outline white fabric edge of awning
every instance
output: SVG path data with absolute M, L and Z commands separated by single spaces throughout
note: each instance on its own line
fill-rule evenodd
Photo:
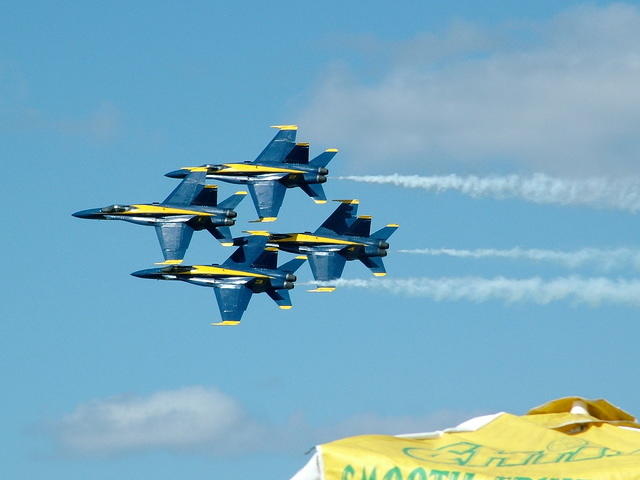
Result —
M 483 427 L 498 417 L 504 414 L 506 412 L 498 412 L 498 413 L 474 417 L 465 421 L 454 427 L 430 432 L 393 435 L 399 438 L 424 439 L 427 438 L 437 438 L 446 433 L 471 432 Z

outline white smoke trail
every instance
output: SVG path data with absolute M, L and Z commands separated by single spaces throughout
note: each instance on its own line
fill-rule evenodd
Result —
M 508 303 L 527 302 L 546 304 L 557 301 L 566 300 L 597 307 L 602 304 L 616 304 L 640 307 L 640 280 L 611 279 L 602 277 L 588 278 L 570 276 L 545 280 L 538 277 L 519 279 L 500 277 L 491 278 L 473 277 L 378 279 L 340 279 L 329 283 L 339 287 L 361 288 L 377 290 L 385 290 L 394 294 L 429 298 L 436 301 L 452 301 L 467 300 L 475 302 L 484 302 L 492 300 L 501 300 Z
M 456 249 L 442 248 L 408 249 L 398 250 L 402 253 L 479 259 L 484 258 L 524 259 L 528 260 L 554 262 L 570 268 L 575 268 L 586 265 L 590 265 L 605 270 L 631 268 L 640 269 L 640 250 L 626 248 L 608 249 L 586 248 L 574 251 L 563 251 L 543 249 L 525 249 L 516 247 L 511 249 Z
M 543 174 L 535 174 L 529 177 L 517 175 L 479 177 L 480 176 L 460 176 L 455 174 L 440 176 L 428 176 L 391 174 L 393 175 L 349 176 L 337 177 L 338 179 L 369 183 L 390 184 L 407 188 L 419 188 L 438 193 L 448 190 L 456 190 L 473 197 L 490 197 L 499 199 L 510 198 L 521 198 L 531 202 L 545 204 L 578 205 L 613 208 L 635 212 L 640 210 L 640 179 L 612 179 L 596 178 L 571 180 L 551 177 Z

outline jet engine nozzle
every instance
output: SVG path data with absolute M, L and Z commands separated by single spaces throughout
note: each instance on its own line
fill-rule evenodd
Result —
M 309 184 L 324 183 L 327 181 L 327 177 L 323 175 L 319 174 L 312 173 L 308 173 L 304 175 L 304 181 Z
M 238 213 L 233 210 L 226 210 L 225 213 L 226 217 L 231 218 L 236 218 Z
M 387 252 L 386 249 L 380 248 L 376 246 L 368 246 L 364 248 L 364 253 L 366 256 L 373 257 L 378 257 L 378 256 L 382 257 L 387 256 Z
M 294 287 L 294 283 L 292 282 L 287 282 L 289 281 L 285 282 L 284 283 L 284 288 L 288 290 L 293 289 Z
M 325 176 L 329 174 L 329 170 L 327 168 L 321 167 L 317 169 L 317 171 L 319 175 L 321 175 Z
M 388 249 L 390 245 L 386 242 L 385 241 L 381 241 L 378 243 L 378 247 L 384 249 Z
M 288 282 L 295 282 L 297 279 L 296 275 L 289 273 L 287 275 L 286 273 L 285 280 Z

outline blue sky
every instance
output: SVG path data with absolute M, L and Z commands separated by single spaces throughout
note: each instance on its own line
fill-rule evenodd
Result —
M 92 479 L 113 478 L 287 478 L 307 461 L 306 450 L 320 442 L 349 434 L 424 431 L 453 424 L 473 415 L 504 410 L 518 413 L 558 396 L 604 397 L 633 413 L 640 411 L 640 393 L 633 382 L 637 357 L 639 244 L 638 81 L 640 77 L 640 7 L 637 2 L 473 1 L 446 2 L 418 1 L 389 8 L 389 2 L 326 2 L 304 5 L 143 2 L 77 3 L 23 2 L 5 5 L 0 20 L 0 152 L 5 170 L 4 262 L 0 369 L 4 382 L 0 470 L 5 478 Z M 128 274 L 157 262 L 160 254 L 152 229 L 120 223 L 97 223 L 71 218 L 71 212 L 117 202 L 161 201 L 176 183 L 162 174 L 184 165 L 253 159 L 274 134 L 268 125 L 299 123 L 299 139 L 312 141 L 312 153 L 337 146 L 326 190 L 330 198 L 360 198 L 360 213 L 374 215 L 373 228 L 396 222 L 402 226 L 391 239 L 388 283 L 347 284 L 330 295 L 310 294 L 296 287 L 292 311 L 280 311 L 264 296 L 254 296 L 240 328 L 216 329 L 208 325 L 219 317 L 212 292 L 183 283 L 141 281 Z M 314 229 L 334 207 L 316 205 L 299 191 L 289 191 L 274 232 Z M 184 259 L 190 263 L 220 262 L 231 253 L 200 232 Z M 363 182 L 362 175 L 387 175 L 417 175 L 421 188 Z M 247 200 L 239 208 L 238 232 L 253 225 L 254 211 Z M 350 263 L 344 271 L 348 280 L 370 279 L 363 265 Z M 530 182 L 537 172 L 554 182 Z M 221 196 L 235 191 L 234 186 L 220 185 Z M 455 174 L 456 188 L 441 179 Z M 409 255 L 400 249 L 433 249 Z M 312 278 L 303 266 L 301 282 Z

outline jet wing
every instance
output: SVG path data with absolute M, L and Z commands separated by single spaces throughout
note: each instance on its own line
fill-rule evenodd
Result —
M 222 321 L 213 325 L 234 325 L 239 323 L 243 314 L 247 307 L 252 295 L 252 291 L 243 284 L 226 284 L 228 285 L 213 286 L 221 316 Z
M 165 260 L 182 260 L 189 245 L 194 231 L 191 227 L 184 223 L 166 223 L 155 226 L 156 232 Z
M 280 126 L 273 126 L 280 129 L 271 141 L 252 163 L 282 163 L 287 156 L 296 145 L 295 141 L 298 126 L 292 125 L 284 125 Z
M 181 182 L 169 195 L 163 202 L 165 204 L 187 206 L 192 204 L 194 200 L 203 190 L 206 177 L 206 171 L 199 172 L 190 172 Z
M 333 233 L 343 235 L 348 234 L 351 226 L 357 213 L 358 207 L 358 200 L 338 200 L 342 203 L 338 207 L 322 224 L 316 231 L 315 233 L 321 235 L 325 235 Z
M 247 185 L 256 209 L 261 221 L 274 221 L 277 217 L 280 208 L 283 202 L 286 189 L 284 185 L 277 180 L 271 180 L 267 181 L 262 181 L 252 182 Z
M 344 269 L 346 261 L 346 258 L 338 252 L 318 251 L 320 252 L 311 252 L 307 254 L 308 258 L 315 281 L 328 281 L 340 278 Z

